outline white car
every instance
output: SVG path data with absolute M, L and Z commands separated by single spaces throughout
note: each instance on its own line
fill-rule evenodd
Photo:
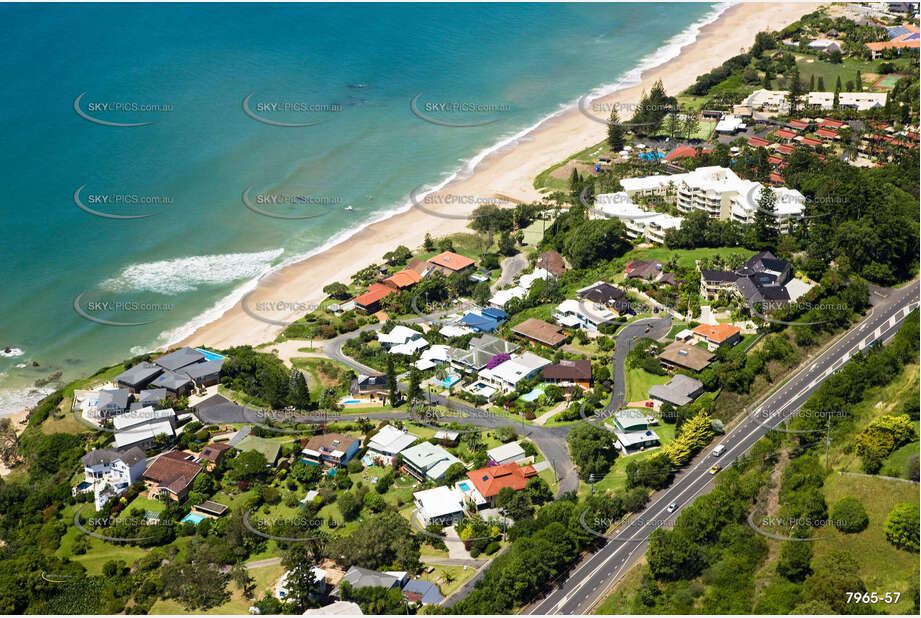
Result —
M 667 506 L 667 512 L 672 513 L 677 509 L 677 502 L 673 502 Z

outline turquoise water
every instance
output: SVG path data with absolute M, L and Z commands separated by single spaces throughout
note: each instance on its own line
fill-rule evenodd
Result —
M 200 524 L 206 517 L 203 515 L 195 513 L 188 513 L 180 522 L 188 522 L 192 523 L 196 525 Z
M 200 348 L 195 349 L 200 352 L 204 355 L 206 360 L 209 361 L 218 360 L 226 358 L 225 356 Z
M 0 249 L 0 275 L 8 292 L 0 296 L 0 348 L 20 348 L 23 355 L 0 359 L 0 412 L 9 412 L 51 390 L 30 385 L 60 370 L 65 380 L 92 374 L 98 368 L 182 338 L 235 303 L 258 276 L 342 240 L 367 223 L 405 208 L 411 190 L 438 185 L 467 168 L 489 149 L 509 140 L 589 91 L 636 78 L 635 66 L 665 61 L 678 45 L 666 42 L 717 11 L 712 4 L 258 4 L 0 4 L 0 32 L 5 43 L 0 65 L 8 105 L 0 119 L 5 189 L 0 205 L 8 234 Z M 467 129 L 426 123 L 410 113 L 410 100 L 420 93 L 419 105 L 462 102 L 493 106 L 492 124 Z M 278 214 L 318 214 L 315 218 L 290 221 L 257 215 L 243 204 L 242 195 L 249 188 L 253 196 L 288 199 L 290 207 L 263 207 Z M 279 127 L 254 120 L 243 111 L 243 100 L 251 94 L 250 107 L 274 122 L 318 122 L 310 127 Z M 488 113 L 446 113 L 430 112 L 446 121 L 480 122 Z M 80 117 L 73 106 L 108 123 L 152 122 L 138 127 L 103 126 Z M 96 304 L 93 317 L 135 326 L 104 326 L 78 315 L 74 302 L 85 311 Z M 107 111 L 104 104 L 158 106 L 159 111 Z M 308 105 L 315 111 L 272 112 L 271 104 Z M 147 218 L 124 220 L 96 216 L 78 207 L 77 201 L 98 213 Z
M 356 404 L 361 403 L 361 400 L 346 400 L 341 403 L 345 404 Z
M 447 377 L 442 381 L 443 387 L 448 388 L 452 386 L 462 378 L 457 375 L 451 375 Z
M 519 397 L 519 399 L 527 402 L 531 402 L 539 398 L 544 392 L 544 385 L 538 385 L 529 392 Z
M 470 485 L 465 481 L 463 482 L 458 483 L 459 488 L 463 491 L 466 492 L 470 490 Z

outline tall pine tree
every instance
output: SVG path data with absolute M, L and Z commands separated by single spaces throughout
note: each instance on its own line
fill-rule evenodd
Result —
M 308 385 L 304 375 L 298 368 L 292 368 L 289 378 L 289 385 L 287 401 L 289 405 L 299 410 L 306 410 L 310 408 L 310 395 Z
M 625 131 L 620 121 L 616 108 L 612 108 L 608 121 L 608 132 L 607 139 L 610 149 L 615 152 L 623 150 L 625 139 Z

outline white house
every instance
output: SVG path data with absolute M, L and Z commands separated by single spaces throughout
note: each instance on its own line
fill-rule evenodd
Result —
M 314 566 L 310 569 L 318 585 L 318 591 L 321 596 L 326 594 L 328 587 L 326 579 L 328 575 L 327 571 Z M 286 571 L 276 584 L 274 591 L 274 596 L 280 600 L 284 601 L 288 594 L 287 582 L 289 571 Z
M 413 493 L 413 497 L 417 510 L 417 517 L 424 526 L 434 523 L 445 525 L 452 524 L 459 519 L 464 516 L 465 511 L 463 493 L 454 487 L 441 486 Z
M 517 441 L 513 441 L 488 450 L 487 453 L 490 459 L 495 461 L 500 465 L 508 463 L 516 462 L 526 457 L 525 452 Z
M 429 343 L 426 339 L 419 337 L 400 344 L 392 345 L 389 349 L 389 353 L 411 356 L 417 352 L 428 347 Z
M 518 383 L 535 375 L 545 366 L 551 364 L 551 361 L 530 352 L 525 352 L 506 361 L 491 369 L 484 369 L 479 372 L 480 381 L 493 386 L 506 393 L 513 391 Z
M 450 362 L 449 353 L 451 346 L 441 344 L 437 344 L 425 349 L 424 349 L 419 358 L 414 364 L 420 371 L 429 369 L 441 364 Z
M 156 410 L 151 406 L 146 406 L 135 410 L 131 410 L 114 418 L 112 422 L 116 432 L 123 431 L 136 426 L 152 422 L 167 421 L 175 428 L 176 416 L 175 411 L 171 408 Z
M 111 496 L 120 494 L 127 490 L 136 480 L 140 479 L 146 468 L 146 458 L 143 449 L 133 447 L 121 451 L 113 449 L 94 449 L 80 458 L 84 468 L 85 480 L 72 489 L 72 495 L 93 491 L 96 510 L 101 510 L 105 503 Z
M 412 445 L 418 438 L 414 435 L 388 424 L 381 428 L 371 439 L 368 443 L 368 455 L 372 457 L 381 457 L 389 461 L 393 457 L 401 451 Z
M 614 322 L 617 318 L 615 314 L 600 304 L 585 300 L 581 302 L 573 299 L 566 299 L 557 306 L 555 310 L 554 318 L 559 325 L 571 328 L 583 328 L 590 331 L 597 331 L 600 326 Z
M 389 349 L 397 345 L 404 345 L 411 341 L 421 338 L 422 334 L 420 332 L 403 325 L 396 325 L 389 333 L 377 332 L 377 338 L 381 345 L 385 349 Z

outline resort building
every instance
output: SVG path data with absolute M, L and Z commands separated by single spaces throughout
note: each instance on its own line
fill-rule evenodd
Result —
M 149 497 L 154 498 L 165 494 L 175 501 L 184 499 L 191 484 L 202 469 L 201 465 L 195 462 L 193 456 L 181 451 L 170 451 L 159 456 L 144 472 L 143 477 L 148 490 Z
M 751 114 L 751 110 L 760 110 L 789 113 L 788 92 L 759 89 L 748 96 L 738 105 L 734 106 L 735 113 L 746 113 Z M 883 92 L 839 92 L 839 107 L 854 109 L 858 111 L 862 111 L 885 106 L 887 93 Z M 810 107 L 825 110 L 833 109 L 834 92 L 829 91 L 814 91 L 806 94 L 803 99 L 803 104 Z
M 722 346 L 735 346 L 741 339 L 741 328 L 728 324 L 718 324 L 714 325 L 706 324 L 700 324 L 692 330 L 694 341 L 706 343 L 711 352 Z
M 755 220 L 755 215 L 759 208 L 759 203 L 763 189 L 773 191 L 775 198 L 773 213 L 776 228 L 782 233 L 788 233 L 792 231 L 792 222 L 802 218 L 804 211 L 805 198 L 799 191 L 782 187 L 765 188 L 758 183 L 743 181 L 747 187 L 745 191 L 732 199 L 731 208 L 731 219 L 743 224 L 752 224 Z
M 512 328 L 512 332 L 521 339 L 553 348 L 557 348 L 566 341 L 567 335 L 563 333 L 560 327 L 535 318 L 529 318 Z
M 352 459 L 358 451 L 360 446 L 360 440 L 344 434 L 334 433 L 327 433 L 314 436 L 307 441 L 302 450 L 302 454 L 307 461 L 316 465 L 342 466 Z
M 658 356 L 660 362 L 667 370 L 687 370 L 699 373 L 713 362 L 715 355 L 699 347 L 676 341 L 665 348 Z
M 903 49 L 919 49 L 919 27 L 912 24 L 905 24 L 897 27 L 897 30 L 889 30 L 892 37 L 889 41 L 871 42 L 865 44 L 870 53 L 872 59 L 876 60 L 882 57 L 886 50 L 898 50 L 899 54 Z M 913 3 L 900 3 L 910 5 Z
M 417 509 L 417 517 L 424 527 L 434 523 L 445 526 L 452 524 L 464 516 L 465 510 L 463 495 L 458 489 L 445 486 L 441 486 L 413 493 L 413 499 Z
M 462 463 L 456 457 L 440 446 L 425 441 L 400 452 L 404 469 L 415 478 L 423 483 L 427 480 L 440 481 L 450 466 L 456 463 Z
M 534 477 L 538 474 L 532 465 L 521 466 L 513 462 L 497 466 L 489 466 L 476 470 L 467 472 L 467 476 L 473 483 L 476 489 L 489 504 L 494 507 L 496 498 L 500 490 L 507 487 L 515 491 L 519 491 L 525 488 L 529 479 Z
M 663 385 L 655 385 L 651 386 L 648 392 L 649 398 L 653 400 L 656 405 L 656 410 L 660 407 L 662 403 L 666 402 L 675 407 L 680 407 L 691 403 L 703 393 L 704 387 L 701 381 L 682 374 L 676 374 L 671 378 L 669 382 Z
M 384 426 L 375 434 L 371 438 L 367 443 L 368 450 L 367 455 L 373 459 L 378 456 L 388 462 L 401 451 L 411 446 L 419 437 L 388 424 Z
M 74 496 L 81 493 L 93 492 L 95 508 L 98 512 L 112 496 L 121 494 L 143 475 L 146 465 L 146 460 L 144 451 L 136 447 L 122 450 L 108 449 L 94 449 L 80 458 L 84 468 L 84 481 L 71 489 Z

